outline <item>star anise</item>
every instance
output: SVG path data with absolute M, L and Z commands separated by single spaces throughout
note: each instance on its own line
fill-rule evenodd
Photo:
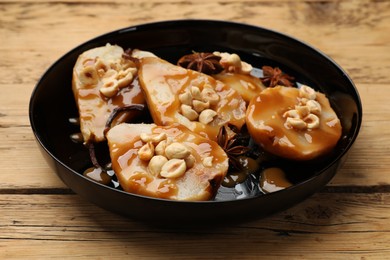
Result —
M 217 141 L 218 143 L 223 149 L 226 153 L 229 159 L 229 165 L 238 170 L 241 170 L 243 166 L 241 164 L 238 157 L 245 154 L 246 153 L 250 150 L 250 148 L 241 144 L 237 144 L 239 143 L 239 138 L 237 133 L 232 130 L 229 126 L 224 125 L 220 129 L 217 137 Z
M 262 68 L 264 77 L 260 78 L 260 79 L 265 86 L 268 87 L 274 87 L 278 85 L 281 85 L 289 87 L 293 87 L 293 83 L 292 82 L 295 78 L 284 73 L 277 67 L 273 68 L 269 66 L 263 66 Z
M 223 71 L 224 68 L 222 66 L 219 62 L 221 58 L 220 56 L 215 55 L 212 53 L 207 53 L 201 52 L 199 53 L 195 53 L 187 55 L 184 56 L 180 58 L 177 64 L 182 67 L 200 72 L 210 75 L 213 74 L 217 74 L 222 71 Z

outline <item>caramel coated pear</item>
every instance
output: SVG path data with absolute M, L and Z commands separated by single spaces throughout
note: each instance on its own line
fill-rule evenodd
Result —
M 112 167 L 123 189 L 128 192 L 153 197 L 175 200 L 197 201 L 202 200 L 209 200 L 214 197 L 228 170 L 228 157 L 221 147 L 217 143 L 192 132 L 182 125 L 158 126 L 154 124 L 120 124 L 110 129 L 107 134 L 107 138 L 112 162 Z
M 122 57 L 124 50 L 119 46 L 107 44 L 106 46 L 94 48 L 84 52 L 79 56 L 73 69 L 72 88 L 79 112 L 80 120 L 80 126 L 84 142 L 99 142 L 105 140 L 104 133 L 105 125 L 110 115 L 115 108 L 124 107 L 131 105 L 145 103 L 144 97 L 136 79 L 137 70 L 134 63 L 130 60 Z M 130 120 L 138 113 L 135 111 L 126 111 L 119 114 L 114 121 L 113 125 Z
M 221 81 L 238 92 L 248 104 L 252 98 L 257 95 L 266 88 L 262 83 L 260 79 L 249 74 L 235 73 L 227 72 L 223 72 L 212 76 L 217 80 Z
M 340 122 L 336 114 L 330 105 L 329 101 L 325 95 L 315 91 L 311 88 L 306 86 L 301 86 L 300 89 L 288 87 L 278 86 L 274 88 L 268 88 L 252 99 L 248 107 L 246 115 L 246 119 L 248 130 L 254 141 L 267 151 L 278 156 L 294 160 L 309 160 L 325 154 L 331 151 L 336 145 L 341 135 L 342 130 Z
M 140 84 L 144 92 L 151 115 L 154 121 L 158 125 L 170 125 L 176 123 L 183 125 L 192 131 L 212 140 L 216 140 L 217 135 L 221 126 L 227 123 L 236 126 L 239 130 L 245 122 L 245 116 L 246 106 L 245 102 L 238 92 L 221 82 L 216 80 L 210 76 L 174 65 L 166 61 L 156 57 L 146 57 L 140 59 L 139 76 Z

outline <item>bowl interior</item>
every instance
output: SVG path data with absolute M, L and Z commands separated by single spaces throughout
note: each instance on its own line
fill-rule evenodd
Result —
M 362 109 L 358 93 L 351 80 L 339 66 L 317 50 L 297 40 L 279 33 L 258 27 L 228 22 L 199 20 L 184 20 L 155 23 L 131 27 L 106 34 L 89 41 L 68 52 L 50 67 L 37 84 L 30 101 L 30 119 L 33 130 L 45 156 L 62 180 L 76 192 L 102 207 L 130 216 L 142 218 L 156 209 L 167 211 L 176 218 L 202 218 L 217 217 L 223 214 L 227 215 L 236 208 L 242 211 L 264 215 L 286 208 L 300 201 L 325 185 L 334 175 L 344 160 L 359 131 L 362 117 Z M 72 141 L 70 135 L 79 132 L 78 127 L 69 123 L 69 119 L 77 117 L 78 113 L 71 88 L 72 70 L 78 56 L 88 49 L 105 45 L 107 43 L 116 44 L 125 48 L 136 48 L 151 51 L 162 58 L 174 63 L 182 56 L 193 51 L 201 52 L 224 51 L 239 54 L 243 60 L 258 68 L 264 65 L 277 66 L 287 73 L 294 76 L 298 82 L 309 85 L 327 95 L 333 107 L 341 120 L 343 131 L 342 138 L 332 153 L 324 159 L 311 164 L 283 162 L 283 166 L 296 170 L 290 176 L 293 186 L 281 191 L 264 195 L 258 188 L 258 175 L 240 185 L 232 189 L 222 188 L 214 201 L 206 202 L 175 202 L 138 196 L 90 181 L 81 174 L 90 164 L 88 152 L 82 145 Z M 136 212 L 124 208 L 122 203 L 143 204 L 145 209 Z M 198 212 L 207 210 L 210 212 Z

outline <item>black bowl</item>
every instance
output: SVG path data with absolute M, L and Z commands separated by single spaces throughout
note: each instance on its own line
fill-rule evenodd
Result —
M 185 222 L 193 223 L 203 221 L 239 220 L 249 217 L 262 217 L 287 208 L 303 200 L 326 185 L 340 168 L 357 136 L 361 125 L 362 109 L 359 95 L 352 81 L 338 65 L 322 53 L 302 42 L 277 32 L 258 27 L 231 22 L 203 20 L 180 20 L 146 24 L 123 29 L 100 36 L 77 47 L 66 54 L 53 64 L 42 77 L 33 91 L 30 102 L 29 113 L 31 125 L 42 152 L 47 161 L 64 183 L 81 196 L 103 208 L 137 219 L 155 221 L 160 223 Z M 77 117 L 77 111 L 71 88 L 72 69 L 78 56 L 83 52 L 92 48 L 105 45 L 106 43 L 117 44 L 125 48 L 138 48 L 150 51 L 165 59 L 174 63 L 183 55 L 196 51 L 225 51 L 238 53 L 242 59 L 257 67 L 265 65 L 278 66 L 290 75 L 294 75 L 297 81 L 311 86 L 327 95 L 332 105 L 342 122 L 343 132 L 342 138 L 332 153 L 319 163 L 306 167 L 304 163 L 298 164 L 295 168 L 301 169 L 302 173 L 295 173 L 294 185 L 278 192 L 264 194 L 259 191 L 255 176 L 252 180 L 240 184 L 235 188 L 221 188 L 215 200 L 204 202 L 182 202 L 151 198 L 127 193 L 119 189 L 97 183 L 83 176 L 82 171 L 90 164 L 87 150 L 83 146 L 72 141 L 69 136 L 79 130 L 68 122 L 69 118 Z

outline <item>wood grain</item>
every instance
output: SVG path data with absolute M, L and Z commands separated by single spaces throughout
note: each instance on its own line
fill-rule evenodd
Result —
M 0 5 L 0 165 L 2 171 L 0 175 L 0 259 L 93 258 L 105 258 L 190 259 L 257 258 L 278 259 L 387 259 L 390 254 L 390 109 L 387 102 L 390 92 L 390 3 L 386 0 L 222 0 L 183 1 L 179 0 L 113 0 L 62 0 L 1 0 Z M 312 197 L 292 208 L 264 219 L 218 227 L 184 228 L 159 228 L 118 216 L 94 206 L 71 192 L 56 176 L 46 163 L 39 151 L 29 124 L 28 111 L 29 98 L 37 81 L 49 66 L 69 50 L 98 35 L 117 29 L 149 22 L 182 19 L 218 19 L 246 23 L 279 31 L 308 43 L 331 57 L 350 75 L 360 93 L 364 112 L 361 132 L 344 166 L 328 186 Z
M 45 258 L 70 256 L 90 257 L 94 258 L 109 254 L 112 257 L 144 258 L 173 259 L 191 259 L 195 257 L 200 259 L 225 258 L 234 255 L 243 258 L 257 258 L 262 256 L 283 258 L 300 257 L 309 253 L 312 258 L 321 258 L 325 255 L 331 259 L 347 255 L 370 259 L 384 259 L 390 252 L 388 245 L 390 240 L 388 225 L 390 218 L 390 194 L 327 194 L 319 193 L 303 203 L 275 216 L 256 221 L 225 226 L 210 227 L 206 226 L 194 228 L 186 227 L 156 227 L 145 223 L 137 222 L 109 213 L 82 200 L 76 195 L 17 195 L 0 195 L 0 204 L 3 220 L 0 224 L 0 243 L 3 247 L 0 254 L 5 258 L 15 256 L 28 259 L 44 257 Z M 32 219 L 31 214 L 38 216 Z

